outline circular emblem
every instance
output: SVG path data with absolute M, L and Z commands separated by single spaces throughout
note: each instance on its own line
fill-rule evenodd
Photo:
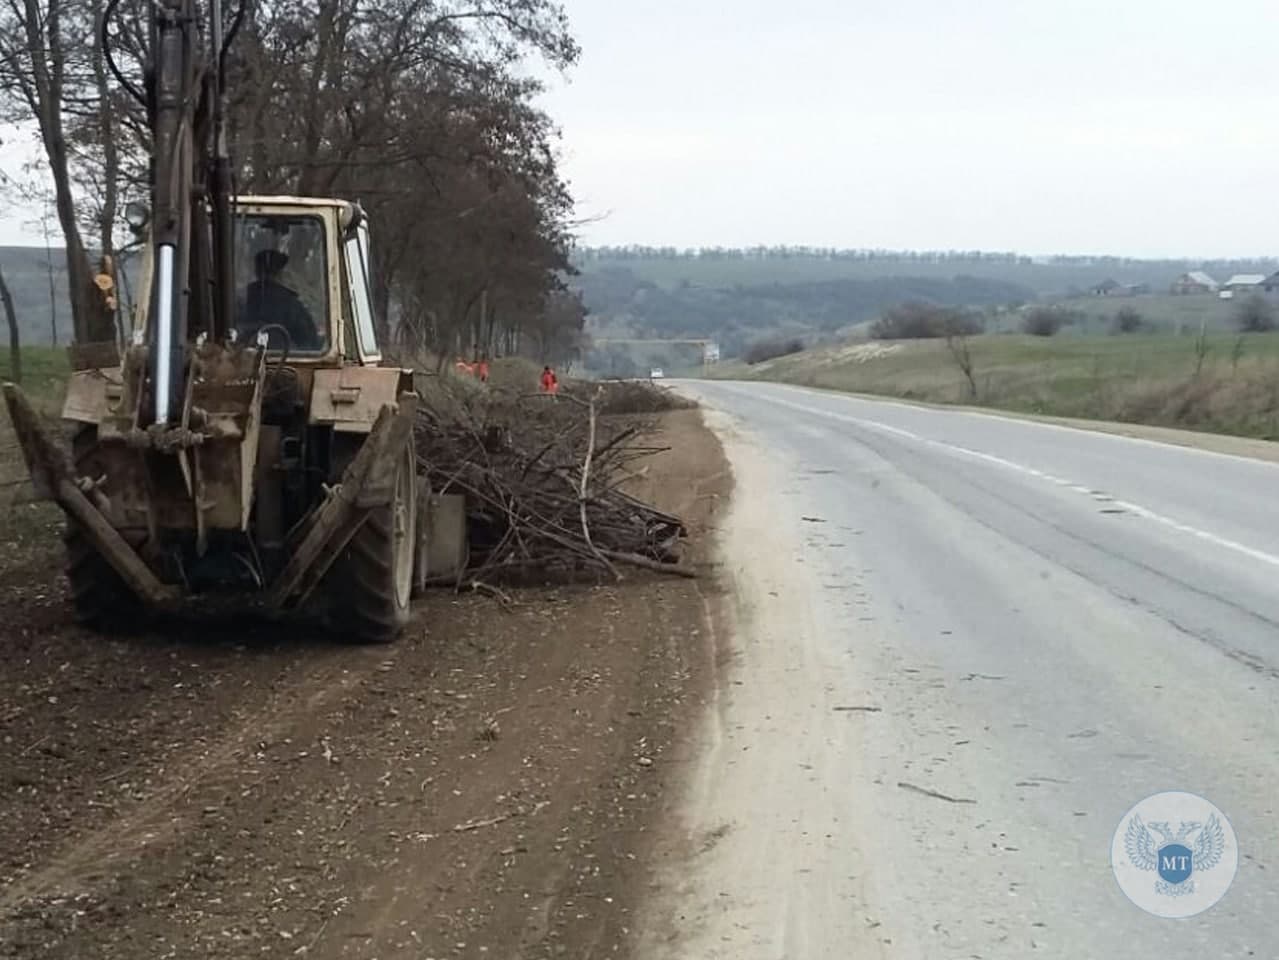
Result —
M 1171 791 L 1151 795 L 1133 806 L 1121 820 L 1112 838 L 1111 865 L 1122 892 L 1140 908 L 1162 918 L 1186 918 L 1200 913 L 1215 905 L 1225 894 L 1234 880 L 1238 864 L 1238 848 L 1233 830 L 1224 813 L 1208 800 L 1191 793 Z

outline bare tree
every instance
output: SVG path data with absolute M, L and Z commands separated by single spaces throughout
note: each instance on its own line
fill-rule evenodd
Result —
M 22 382 L 21 336 L 15 307 L 11 292 L 0 266 L 0 303 L 3 307 L 8 327 L 9 339 L 10 379 L 17 384 Z M 7 206 L 16 190 L 17 185 L 9 175 L 0 170 L 0 210 Z
M 520 330 L 533 328 L 568 267 L 570 196 L 558 170 L 553 143 L 558 133 L 534 102 L 542 87 L 523 67 L 531 54 L 562 70 L 575 63 L 579 51 L 554 0 L 258 0 L 228 7 L 229 33 L 237 38 L 226 54 L 229 123 L 237 191 L 338 195 L 360 200 L 374 224 L 373 283 L 378 317 L 398 317 L 397 341 L 440 350 L 518 341 Z M 77 338 L 110 339 L 111 311 L 96 286 L 85 235 L 108 264 L 116 250 L 116 212 L 127 199 L 144 194 L 148 146 L 141 92 L 145 85 L 141 52 L 147 32 L 144 0 L 123 0 L 109 8 L 105 0 L 6 0 L 0 7 L 0 117 L 38 121 L 63 234 Z M 110 55 L 95 41 L 106 26 Z
M 1196 338 L 1194 349 L 1195 361 L 1194 377 L 1197 379 L 1201 375 L 1204 363 L 1210 351 L 1210 345 L 1207 334 L 1206 320 L 1201 320 L 1200 330 Z
M 8 327 L 9 339 L 10 378 L 15 383 L 22 383 L 22 362 L 20 336 L 20 330 L 12 295 L 1 268 L 0 271 L 0 301 L 5 312 Z
M 1245 336 L 1241 334 L 1237 336 L 1232 348 L 1231 357 L 1232 375 L 1237 374 L 1238 366 L 1244 352 L 1245 342 Z
M 946 343 L 952 357 L 963 374 L 967 382 L 969 397 L 975 402 L 978 398 L 978 387 L 974 370 L 974 365 L 969 346 L 967 334 L 961 330 L 948 330 L 946 334 Z
M 113 339 L 114 324 L 93 282 L 94 274 L 82 236 L 73 185 L 72 156 L 67 126 L 67 106 L 91 99 L 82 61 L 94 47 L 93 23 L 77 0 L 9 0 L 0 10 L 0 106 L 6 119 L 34 119 L 38 127 L 53 186 L 56 211 L 64 242 L 75 339 L 90 342 Z
M 59 341 L 58 326 L 58 311 L 59 303 L 56 277 L 57 271 L 54 262 L 52 240 L 52 232 L 50 227 L 49 198 L 47 192 L 41 191 L 41 214 L 39 220 L 45 251 L 45 262 L 49 301 L 49 313 L 51 344 L 56 347 Z

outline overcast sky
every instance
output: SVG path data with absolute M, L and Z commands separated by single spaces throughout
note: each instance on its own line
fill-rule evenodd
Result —
M 760 0 L 654 0 L 645 4 L 597 0 L 568 0 L 567 8 L 584 51 L 580 66 L 545 101 L 563 127 L 566 168 L 585 216 L 608 215 L 583 231 L 588 242 L 690 245 L 788 243 L 860 247 L 1013 249 L 1026 252 L 1108 252 L 1137 255 L 1246 255 L 1279 253 L 1279 113 L 1275 38 L 1279 36 L 1279 4 L 1255 0 L 1205 4 L 1174 0 L 974 0 L 793 0 L 785 4 Z
M 648 0 L 565 0 L 584 55 L 566 82 L 556 79 L 544 103 L 562 126 L 565 167 L 583 216 L 604 218 L 581 229 L 585 243 L 641 243 L 683 246 L 791 243 L 855 247 L 1011 249 L 1029 253 L 1072 252 L 1202 256 L 1279 254 L 1279 117 L 1277 113 L 1279 5 L 1261 0 L 1231 0 L 1213 6 L 1176 0 L 798 0 Z M 10 211 L 0 214 L 0 243 L 34 237 Z M 0 163 L 15 163 L 13 151 L 0 146 Z

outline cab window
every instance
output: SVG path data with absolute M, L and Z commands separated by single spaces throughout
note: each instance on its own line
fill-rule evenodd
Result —
M 254 341 L 260 333 L 266 333 L 268 349 L 296 354 L 323 354 L 331 342 L 328 328 L 329 296 L 325 223 L 321 217 L 311 215 L 237 214 L 235 218 L 235 260 L 237 299 L 236 333 L 239 341 Z
M 378 359 L 380 354 L 376 336 L 370 292 L 369 235 L 366 223 L 361 223 L 354 234 L 345 241 L 345 249 L 352 306 L 360 354 L 363 359 Z

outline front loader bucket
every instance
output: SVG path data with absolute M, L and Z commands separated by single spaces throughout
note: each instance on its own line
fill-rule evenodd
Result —
M 153 604 L 161 604 L 177 597 L 176 591 L 161 582 L 137 553 L 107 520 L 85 491 L 74 474 L 65 451 L 47 432 L 23 391 L 15 384 L 6 381 L 3 386 L 6 403 L 37 497 L 57 502 L 72 522 L 78 524 L 93 547 L 119 575 L 127 586 L 143 600 Z

